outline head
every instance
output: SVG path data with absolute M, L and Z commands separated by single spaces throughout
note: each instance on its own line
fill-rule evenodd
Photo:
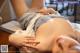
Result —
M 53 53 L 80 53 L 80 45 L 78 41 L 70 37 L 64 36 L 59 36 L 56 40 L 54 45 L 53 46 L 53 50 L 52 48 Z

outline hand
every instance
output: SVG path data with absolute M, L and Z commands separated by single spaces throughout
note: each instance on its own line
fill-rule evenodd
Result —
M 50 8 L 43 8 L 39 10 L 39 13 L 41 13 L 45 15 L 52 14 L 56 14 L 57 13 L 54 9 Z
M 31 36 L 27 36 L 29 35 L 27 34 L 23 31 L 17 31 L 17 32 L 11 35 L 10 34 L 9 41 L 9 42 L 16 46 L 20 46 L 18 47 L 23 46 L 35 46 L 40 43 L 36 41 L 35 37 Z

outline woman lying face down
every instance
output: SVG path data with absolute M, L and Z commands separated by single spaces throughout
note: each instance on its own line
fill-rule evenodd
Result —
M 54 18 L 49 15 L 53 14 L 55 14 L 53 13 L 57 11 L 50 9 L 41 9 L 42 4 L 43 0 L 38 0 L 40 1 L 40 2 L 37 2 L 35 4 L 35 1 L 38 1 L 36 0 L 32 0 L 34 1 L 32 8 L 33 7 L 32 9 L 35 9 L 33 8 L 40 10 L 36 12 L 34 11 L 35 13 L 34 14 L 29 12 L 29 13 L 28 15 L 28 11 L 25 15 L 27 15 L 22 17 L 24 18 L 21 20 L 23 28 L 27 28 L 26 30 L 18 31 L 11 35 L 9 38 L 10 43 L 11 43 L 21 49 L 19 50 L 22 50 L 22 53 L 25 52 L 23 53 L 31 52 L 35 53 L 37 52 L 34 52 L 38 50 L 39 52 L 37 53 L 42 53 L 41 51 L 52 51 L 52 53 L 80 53 L 80 48 L 79 37 L 80 33 L 75 31 L 75 29 L 73 29 L 71 25 L 63 18 L 57 17 L 56 19 L 54 16 Z M 18 17 L 21 17 L 26 10 L 28 9 L 25 4 L 24 0 L 11 0 L 16 13 Z M 33 18 L 37 16 L 36 14 L 40 13 L 38 14 L 42 16 L 38 18 L 38 20 L 37 19 L 33 19 L 27 20 L 29 18 Z M 29 29 L 31 29 L 32 33 L 34 29 L 34 31 L 36 33 L 31 35 L 27 33 L 28 30 Z M 31 23 L 33 23 L 33 22 L 30 22 L 31 20 L 34 21 L 34 20 L 38 22 L 34 22 L 34 23 L 37 23 L 34 25 L 29 24 L 31 25 L 28 24 Z M 37 27 L 35 29 L 34 26 L 36 25 Z M 29 21 L 29 22 L 30 23 L 27 24 L 28 20 Z M 30 27 L 32 28 L 29 28 L 28 27 L 27 25 L 29 25 L 29 27 Z M 25 17 L 27 16 L 29 15 L 29 16 L 30 17 Z M 45 22 L 43 22 L 44 19 Z M 39 24 L 38 27 L 37 24 L 38 24 Z M 41 5 L 40 4 L 40 3 L 41 2 Z M 39 7 L 40 9 L 38 9 Z M 42 21 L 40 21 L 41 19 Z
M 76 53 L 79 53 L 80 51 L 80 47 L 79 49 L 80 45 L 78 41 L 80 41 L 76 39 L 80 36 L 76 36 L 80 34 L 77 34 L 79 33 L 75 34 L 77 32 L 75 32 L 73 28 L 72 30 L 72 28 L 67 21 L 62 18 L 54 18 L 54 19 L 50 21 L 50 20 L 47 22 L 43 24 L 37 29 L 36 33 L 36 37 L 35 38 L 32 34 L 32 36 L 28 36 L 28 34 L 26 34 L 26 31 L 22 31 L 16 32 L 16 33 L 11 35 L 9 39 L 10 42 L 14 45 L 22 49 L 23 47 L 24 50 L 23 51 L 27 52 L 27 47 L 35 48 L 40 51 L 52 51 L 54 53 L 55 51 L 55 53 L 59 52 L 63 53 L 61 52 L 65 53 L 69 52 L 70 53 L 74 53 L 72 52 Z
M 43 36 L 42 39 L 37 39 L 37 38 L 31 36 L 31 37 L 26 35 L 26 33 L 23 32 L 20 32 L 19 34 L 17 33 L 17 34 L 11 35 L 12 36 L 12 38 L 10 37 L 11 38 L 10 41 L 11 41 L 11 43 L 13 43 L 13 45 L 17 46 L 20 49 L 21 49 L 21 51 L 28 52 L 28 49 L 29 51 L 34 51 L 33 53 L 36 51 L 36 52 L 39 52 L 40 51 L 41 52 L 41 51 L 52 51 L 53 53 L 79 53 L 80 52 L 80 45 L 79 42 L 74 39 L 75 38 L 69 37 L 68 35 L 61 35 L 61 36 L 58 36 L 58 38 L 56 37 L 56 39 L 53 39 L 53 41 L 51 41 L 52 43 L 50 43 L 51 38 L 49 36 L 48 37 L 47 36 Z M 38 37 L 41 38 L 41 36 Z M 23 34 L 25 34 L 24 36 Z M 54 40 L 56 40 L 55 42 Z M 23 34 L 20 33 L 23 33 Z M 47 38 L 46 37 L 47 37 Z M 23 52 L 22 53 L 23 53 Z

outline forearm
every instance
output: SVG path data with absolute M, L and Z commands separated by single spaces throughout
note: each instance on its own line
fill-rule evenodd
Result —
M 26 12 L 28 8 L 24 0 L 11 0 L 11 2 L 15 12 L 17 17 L 21 17 L 22 16 L 24 12 Z
M 46 0 L 32 0 L 32 8 L 36 9 L 40 9 L 44 7 L 44 1 Z

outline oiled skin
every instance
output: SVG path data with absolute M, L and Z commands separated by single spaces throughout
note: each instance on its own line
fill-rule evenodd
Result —
M 36 38 L 32 38 L 30 39 L 35 39 L 30 41 L 31 42 L 36 42 L 34 41 L 40 42 L 38 45 L 34 46 L 35 45 L 30 45 L 27 43 L 25 42 L 29 42 L 28 41 L 26 36 L 29 34 L 25 34 L 25 36 L 20 35 L 22 34 L 15 35 L 15 34 L 10 36 L 9 39 L 9 40 L 13 45 L 18 46 L 22 46 L 19 48 L 24 48 L 25 51 L 27 51 L 27 47 L 25 46 L 28 46 L 36 48 L 41 51 L 47 51 L 45 50 L 51 51 L 56 53 L 60 51 L 62 52 L 63 51 L 59 48 L 61 47 L 56 46 L 58 45 L 58 42 L 56 42 L 59 38 L 61 36 L 69 36 L 67 37 L 71 36 L 76 37 L 75 32 L 76 34 L 80 34 L 78 32 L 76 33 L 74 29 L 72 29 L 72 27 L 70 25 L 65 19 L 61 18 L 57 17 L 59 18 L 55 18 L 51 20 L 50 20 L 43 24 L 37 29 L 36 34 Z M 12 4 L 18 18 L 18 20 L 20 16 L 21 17 L 24 13 L 25 12 L 29 9 L 25 3 L 24 0 L 11 0 Z M 43 8 L 42 2 L 44 1 L 42 0 L 32 0 L 35 2 L 31 3 L 35 5 L 32 5 L 32 8 L 39 10 L 42 9 Z M 65 41 L 66 39 L 61 38 L 63 41 L 64 39 L 64 42 L 61 42 L 59 43 L 62 45 L 66 45 L 63 43 L 65 42 L 70 44 L 67 44 L 67 46 L 63 46 L 64 51 L 63 52 L 63 53 L 67 53 L 65 52 L 69 50 L 68 49 L 64 49 L 64 48 L 68 48 L 69 45 L 73 45 L 75 43 L 77 46 L 77 43 L 71 40 L 69 40 Z M 41 10 L 41 13 L 46 14 L 51 13 L 48 11 L 43 9 L 44 10 Z M 39 2 L 36 2 L 37 1 Z

